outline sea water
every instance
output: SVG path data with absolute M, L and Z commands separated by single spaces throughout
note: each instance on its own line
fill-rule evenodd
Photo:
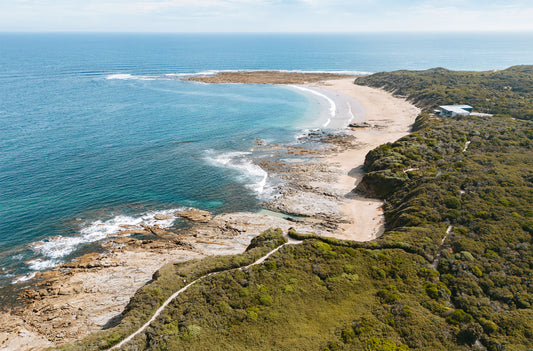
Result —
M 325 91 L 300 87 L 230 84 L 212 85 L 182 81 L 185 76 L 229 70 L 272 70 L 355 73 L 400 69 L 423 69 L 440 66 L 452 69 L 502 69 L 512 65 L 533 63 L 533 35 L 510 33 L 506 34 L 347 34 L 343 35 L 175 34 L 0 34 L 0 286 L 31 277 L 34 272 L 52 267 L 76 256 L 88 245 L 114 234 L 127 226 L 135 228 L 142 223 L 153 224 L 157 214 L 172 215 L 177 208 L 195 207 L 218 213 L 243 210 L 258 210 L 261 201 L 273 195 L 269 174 L 252 162 L 257 138 L 267 143 L 294 143 L 305 128 L 342 128 L 353 116 L 365 114 L 354 105 L 335 104 Z M 176 226 L 179 221 L 173 218 L 156 223 L 165 227 Z

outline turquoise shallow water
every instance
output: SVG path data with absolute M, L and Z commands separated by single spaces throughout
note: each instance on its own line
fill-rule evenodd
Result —
M 36 270 L 50 267 L 74 256 L 87 244 L 101 239 L 122 225 L 154 220 L 154 214 L 186 206 L 193 206 L 217 212 L 257 209 L 261 199 L 269 194 L 269 180 L 264 171 L 252 163 L 250 151 L 257 137 L 272 143 L 292 143 L 303 128 L 322 126 L 320 97 L 291 88 L 256 85 L 209 85 L 178 81 L 179 76 L 207 71 L 271 69 L 280 70 L 372 72 L 402 68 L 421 69 L 439 66 L 455 69 L 501 69 L 511 65 L 533 63 L 533 34 L 481 34 L 425 35 L 385 34 L 347 35 L 210 35 L 0 34 L 0 285 L 5 285 Z

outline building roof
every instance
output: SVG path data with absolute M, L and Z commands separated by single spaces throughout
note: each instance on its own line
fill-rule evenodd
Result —
M 469 109 L 473 109 L 473 107 L 468 105 L 442 105 L 444 106 L 439 106 L 441 109 L 459 114 L 469 113 L 470 112 L 466 110 Z

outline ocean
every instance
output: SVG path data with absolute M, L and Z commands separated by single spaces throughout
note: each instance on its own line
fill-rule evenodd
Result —
M 265 171 L 252 162 L 256 143 L 297 143 L 299 135 L 312 128 L 339 129 L 345 122 L 329 125 L 330 112 L 337 108 L 323 92 L 294 87 L 232 84 L 210 85 L 179 80 L 186 76 L 232 70 L 276 70 L 314 72 L 364 73 L 402 69 L 423 69 L 441 67 L 458 70 L 480 70 L 503 69 L 513 65 L 533 63 L 533 33 L 373 34 L 12 34 L 0 34 L 0 287 L 30 278 L 35 272 L 53 267 L 78 255 L 126 225 L 153 222 L 156 214 L 168 214 L 179 208 L 194 207 L 218 213 L 259 209 L 261 201 L 273 195 L 274 182 Z M 161 223 L 167 226 L 181 226 L 178 219 Z

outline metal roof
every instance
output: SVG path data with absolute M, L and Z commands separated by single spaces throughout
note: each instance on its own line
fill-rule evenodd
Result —
M 458 114 L 463 114 L 468 113 L 470 112 L 465 109 L 473 109 L 473 107 L 468 105 L 444 105 L 442 106 L 438 106 L 444 110 L 457 113 Z

